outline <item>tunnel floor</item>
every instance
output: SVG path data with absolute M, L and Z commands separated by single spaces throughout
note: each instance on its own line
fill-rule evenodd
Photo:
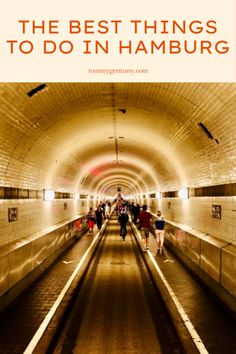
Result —
M 105 237 L 99 246 L 99 250 L 95 256 L 71 312 L 70 318 L 65 325 L 65 330 L 60 333 L 60 338 L 54 350 L 50 349 L 50 353 L 92 353 L 96 354 L 111 353 L 183 353 L 182 346 L 175 332 L 174 327 L 166 310 L 151 281 L 139 250 L 129 227 L 127 236 L 124 242 L 119 235 L 118 221 L 113 219 L 109 224 Z
M 119 353 L 157 353 L 164 352 L 157 334 L 160 323 L 160 309 L 152 289 L 152 285 L 140 260 L 140 251 L 134 241 L 130 231 L 127 236 L 126 241 L 122 241 L 119 235 L 117 220 L 112 220 L 106 232 L 105 241 L 101 245 L 105 252 L 94 260 L 95 263 L 88 274 L 88 282 L 84 284 L 77 320 L 77 326 L 74 330 L 72 342 L 65 342 L 64 336 L 58 346 L 63 348 L 63 342 L 71 348 L 80 344 L 84 350 L 86 342 L 92 346 L 86 351 L 79 351 L 85 353 Z M 23 353 L 29 342 L 43 320 L 92 240 L 94 236 L 86 234 L 35 284 L 29 289 L 6 311 L 1 314 L 0 331 L 0 353 Z M 236 353 L 236 343 L 235 339 L 236 327 L 236 322 L 220 304 L 204 289 L 196 282 L 169 252 L 165 250 L 164 254 L 155 258 L 157 262 L 188 315 L 210 354 L 231 354 Z M 156 249 L 154 237 L 150 236 L 150 249 L 154 256 Z M 112 333 L 110 344 L 104 344 L 104 333 L 108 336 Z M 161 328 L 168 336 L 169 326 L 162 323 Z M 170 345 L 177 346 L 174 339 Z M 89 279 L 95 279 L 92 283 Z M 118 292 L 118 288 L 124 291 Z M 128 339 L 125 344 L 124 338 Z

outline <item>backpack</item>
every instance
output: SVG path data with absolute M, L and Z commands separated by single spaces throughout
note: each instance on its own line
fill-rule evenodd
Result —
M 128 221 L 128 215 L 126 213 L 122 213 L 120 214 L 118 219 L 119 223 L 127 223 Z
M 164 229 L 165 221 L 163 220 L 156 220 L 155 223 L 156 229 L 159 230 L 163 230 Z

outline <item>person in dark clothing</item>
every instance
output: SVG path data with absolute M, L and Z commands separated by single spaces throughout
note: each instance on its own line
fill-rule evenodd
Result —
M 101 207 L 102 206 L 98 206 L 97 210 L 96 211 L 96 218 L 97 226 L 98 230 L 101 230 L 103 219 L 103 211 Z
M 128 221 L 129 217 L 128 219 L 128 214 L 127 214 L 125 209 L 122 209 L 120 214 L 118 218 L 118 220 L 120 224 L 120 235 L 122 238 L 124 242 L 125 240 L 126 235 L 127 233 L 127 228 L 126 228 Z
M 135 213 L 135 206 L 133 201 L 132 203 L 129 207 L 130 212 L 131 216 L 132 223 L 133 221 L 134 223 Z
M 100 205 L 98 206 L 100 206 L 103 217 L 104 220 L 105 218 L 105 205 L 106 207 L 105 203 L 100 203 Z
M 134 221 L 133 221 L 135 225 L 137 223 L 137 219 L 140 213 L 140 206 L 138 203 L 134 208 Z

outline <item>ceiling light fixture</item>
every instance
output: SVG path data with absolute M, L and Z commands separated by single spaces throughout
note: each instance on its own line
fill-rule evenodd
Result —
M 45 89 L 47 86 L 46 84 L 42 84 L 38 86 L 27 93 L 27 94 L 30 98 L 37 94 L 39 92 Z

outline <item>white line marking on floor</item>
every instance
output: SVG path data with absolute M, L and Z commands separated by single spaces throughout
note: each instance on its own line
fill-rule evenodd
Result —
M 23 354 L 31 354 L 36 347 L 39 341 L 43 335 L 48 325 L 55 313 L 60 304 L 69 288 L 84 262 L 93 246 L 108 222 L 108 219 L 103 225 L 102 230 L 100 230 L 93 240 L 91 244 L 81 259 L 79 263 L 70 277 L 65 286 L 62 290 L 57 299 L 41 324 L 25 350 Z
M 175 261 L 170 259 L 166 259 L 164 262 L 164 263 L 167 262 L 175 262 Z
M 77 261 L 75 261 L 63 261 L 61 262 L 65 264 L 69 264 L 75 262 Z
M 182 319 L 184 323 L 185 327 L 186 327 L 200 354 L 209 354 L 205 346 L 186 313 L 183 308 L 171 287 L 170 286 L 167 280 L 162 272 L 150 250 L 146 250 L 154 266 L 162 281 L 170 295 Z M 141 236 L 139 232 L 137 232 L 138 235 L 140 240 L 142 240 Z

